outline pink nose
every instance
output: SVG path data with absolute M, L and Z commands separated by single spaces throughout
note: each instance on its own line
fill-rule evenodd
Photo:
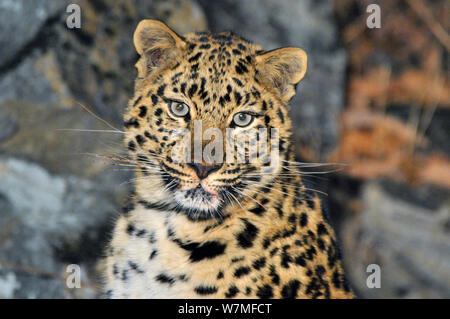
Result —
M 192 168 L 193 168 L 197 175 L 200 179 L 204 179 L 205 178 L 213 172 L 217 171 L 222 166 L 217 164 L 211 165 L 204 165 L 197 163 L 189 163 L 188 165 Z

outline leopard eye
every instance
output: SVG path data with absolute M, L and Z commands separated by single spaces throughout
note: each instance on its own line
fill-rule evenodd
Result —
M 185 103 L 174 101 L 170 101 L 170 109 L 173 114 L 178 117 L 182 117 L 187 115 L 189 112 L 189 108 Z
M 240 113 L 235 114 L 233 118 L 233 120 L 234 124 L 241 127 L 245 127 L 251 124 L 254 118 L 254 116 L 250 114 L 242 112 L 238 112 Z

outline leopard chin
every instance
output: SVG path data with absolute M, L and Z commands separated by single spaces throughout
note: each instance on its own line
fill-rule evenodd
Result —
M 188 213 L 200 214 L 205 213 L 213 213 L 218 211 L 222 205 L 223 201 L 220 194 L 216 193 L 209 192 L 205 190 L 200 184 L 195 188 L 187 190 L 178 190 L 174 192 L 174 199 L 182 208 L 187 209 Z

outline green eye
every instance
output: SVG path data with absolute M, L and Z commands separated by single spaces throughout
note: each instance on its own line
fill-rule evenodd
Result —
M 234 124 L 241 127 L 245 127 L 249 125 L 253 120 L 254 118 L 255 117 L 250 114 L 241 112 L 234 115 L 233 120 Z
M 186 104 L 179 102 L 175 101 L 171 101 L 170 104 L 170 109 L 173 114 L 178 117 L 182 117 L 187 115 L 189 112 L 189 108 Z

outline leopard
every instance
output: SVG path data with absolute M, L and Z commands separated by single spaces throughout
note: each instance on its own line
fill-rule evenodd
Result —
M 289 103 L 307 70 L 307 55 L 301 48 L 289 47 L 268 50 L 231 32 L 192 32 L 181 36 L 160 20 L 142 20 L 135 29 L 133 42 L 138 55 L 134 93 L 124 113 L 124 143 L 128 158 L 126 163 L 134 170 L 132 193 L 115 221 L 110 241 L 105 250 L 103 281 L 103 290 L 106 298 L 159 298 L 275 299 L 355 298 L 345 276 L 337 240 L 318 193 L 308 188 L 296 163 L 292 139 L 293 125 L 289 115 Z M 199 144 L 200 152 L 213 138 L 195 137 L 195 122 L 201 122 L 202 129 L 213 128 L 221 133 L 231 128 L 238 143 L 247 152 L 253 140 L 243 138 L 249 129 L 274 131 L 268 143 L 277 153 L 277 165 L 264 161 L 236 161 L 236 146 L 230 150 L 230 161 L 220 161 L 207 157 L 192 161 L 192 153 Z M 265 141 L 261 133 L 255 140 Z M 226 147 L 218 145 L 217 154 Z

